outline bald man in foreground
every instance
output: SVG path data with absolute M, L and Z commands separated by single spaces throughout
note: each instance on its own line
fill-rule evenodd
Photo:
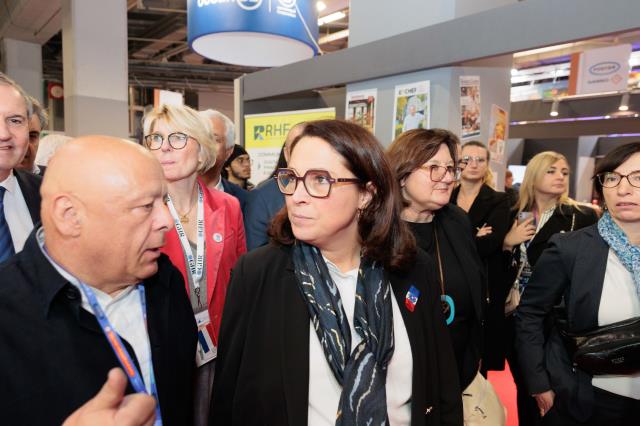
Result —
M 36 425 L 59 425 L 75 410 L 99 392 L 112 368 L 122 366 L 128 377 L 127 393 L 143 390 L 154 396 L 159 405 L 156 415 L 166 425 L 187 425 L 191 423 L 193 370 L 195 366 L 196 326 L 181 274 L 160 251 L 164 243 L 164 233 L 174 225 L 164 202 L 166 191 L 161 166 L 146 149 L 129 142 L 98 135 L 73 140 L 59 150 L 51 161 L 42 185 L 42 226 L 29 236 L 22 251 L 0 267 L 0 422 L 4 424 Z

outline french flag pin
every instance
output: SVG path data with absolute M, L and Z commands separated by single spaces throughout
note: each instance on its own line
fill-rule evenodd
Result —
M 414 312 L 416 304 L 417 304 L 420 293 L 418 289 L 413 286 L 411 286 L 406 295 L 405 300 L 405 305 L 407 309 L 411 312 Z

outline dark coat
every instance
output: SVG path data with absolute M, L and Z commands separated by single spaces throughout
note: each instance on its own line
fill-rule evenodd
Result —
M 552 389 L 557 393 L 554 404 L 580 421 L 586 421 L 592 413 L 594 394 L 590 375 L 579 369 L 574 369 L 572 363 L 555 327 L 551 331 L 549 335 L 545 335 L 545 323 L 553 309 L 563 299 L 570 332 L 581 333 L 598 327 L 598 314 L 607 262 L 609 247 L 598 233 L 597 224 L 575 232 L 556 235 L 552 237 L 548 248 L 540 257 L 524 292 L 516 314 L 516 347 L 529 394 L 539 393 Z
M 4 425 L 61 425 L 64 419 L 98 392 L 106 380 L 108 371 L 120 365 L 94 315 L 82 308 L 80 291 L 62 277 L 44 256 L 33 232 L 28 239 L 23 250 L 0 267 L 0 384 L 0 416 Z M 192 394 L 196 344 L 196 325 L 190 304 L 184 292 L 184 284 L 180 273 L 163 254 L 158 261 L 159 268 L 156 274 L 145 281 L 149 337 L 163 420 L 166 425 L 186 425 L 191 423 L 193 406 Z M 134 360 L 138 364 L 132 347 L 123 339 L 124 344 Z M 128 393 L 133 391 L 129 384 Z
M 233 272 L 222 321 L 214 387 L 210 425 L 252 425 L 305 426 L 308 418 L 309 357 L 309 331 L 310 318 L 307 306 L 301 294 L 295 277 L 290 247 L 278 247 L 270 244 L 252 251 L 241 258 Z M 455 360 L 439 302 L 438 286 L 435 280 L 433 261 L 420 250 L 415 266 L 407 274 L 389 274 L 391 285 L 400 308 L 411 346 L 413 359 L 412 404 L 411 425 L 462 425 L 461 393 L 457 381 Z M 412 284 L 422 292 L 413 313 L 404 307 L 405 295 Z
M 284 195 L 279 191 L 276 179 L 270 178 L 259 185 L 254 189 L 248 193 L 248 197 L 244 213 L 244 223 L 246 236 L 247 248 L 249 251 L 268 243 L 269 239 L 267 232 L 271 221 L 275 214 L 285 205 Z
M 527 257 L 531 266 L 533 267 L 542 253 L 548 246 L 550 238 L 555 234 L 578 230 L 596 223 L 598 219 L 596 212 L 591 208 L 582 205 L 579 209 L 570 205 L 559 205 L 549 219 L 531 241 L 527 249 Z
M 229 194 L 235 197 L 239 200 L 241 210 L 244 214 L 247 199 L 249 192 L 238 185 L 228 181 L 228 180 L 221 176 L 222 187 L 223 185 L 224 192 Z
M 29 172 L 18 170 L 14 170 L 15 176 L 24 198 L 34 226 L 40 222 L 40 207 L 41 203 L 40 188 L 42 181 L 42 177 Z
M 465 362 L 462 368 L 461 374 L 472 371 L 477 371 L 482 357 L 484 345 L 484 322 L 486 307 L 487 281 L 485 269 L 479 256 L 469 220 L 464 210 L 451 203 L 436 211 L 434 222 L 444 233 L 446 238 L 456 254 L 458 263 L 463 266 L 463 272 L 469 289 L 475 314 L 475 322 L 471 326 L 470 334 L 473 338 L 469 342 L 468 351 L 465 355 Z M 466 375 L 470 377 L 461 377 L 461 386 L 464 390 L 476 374 Z
M 477 229 L 486 224 L 492 227 L 492 233 L 482 237 L 475 237 L 478 253 L 483 262 L 486 271 L 488 286 L 488 292 L 486 296 L 488 303 L 486 312 L 484 352 L 483 357 L 483 368 L 487 370 L 503 370 L 506 348 L 504 333 L 505 324 L 504 305 L 510 287 L 504 254 L 502 248 L 504 239 L 510 227 L 510 209 L 509 198 L 505 193 L 496 191 L 484 184 L 467 213 L 474 236 Z M 451 200 L 455 203 L 460 190 L 459 187 L 453 190 Z

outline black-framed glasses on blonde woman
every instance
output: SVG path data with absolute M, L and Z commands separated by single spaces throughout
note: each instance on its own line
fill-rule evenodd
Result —
M 170 134 L 166 138 L 170 146 L 174 149 L 182 149 L 187 145 L 188 139 L 193 137 L 181 132 L 175 132 Z M 152 133 L 144 137 L 145 146 L 151 150 L 157 150 L 161 148 L 164 142 L 165 138 L 161 135 L 156 133 Z
M 425 171 L 429 171 L 431 180 L 434 182 L 439 182 L 443 180 L 447 174 L 451 175 L 453 180 L 456 181 L 460 180 L 462 169 L 459 167 L 450 166 L 428 165 L 424 165 L 419 167 Z
M 361 180 L 357 178 L 333 178 L 328 171 L 320 169 L 310 169 L 302 176 L 298 176 L 296 172 L 292 169 L 285 168 L 281 168 L 276 170 L 275 176 L 280 192 L 286 195 L 293 195 L 297 187 L 299 181 L 302 181 L 307 192 L 311 197 L 318 198 L 327 198 L 330 194 L 332 186 L 342 183 L 352 184 L 353 183 L 361 183 Z

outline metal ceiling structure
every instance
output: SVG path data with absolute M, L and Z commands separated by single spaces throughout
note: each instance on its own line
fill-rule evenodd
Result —
M 129 82 L 132 87 L 149 87 L 179 90 L 233 92 L 233 80 L 243 75 L 257 71 L 262 68 L 239 66 L 221 63 L 207 59 L 191 51 L 187 43 L 186 12 L 186 0 L 127 0 L 128 31 Z M 45 80 L 62 82 L 62 73 L 61 0 L 0 0 L 0 38 L 7 37 L 41 44 L 43 48 L 43 76 Z M 320 36 L 329 36 L 348 28 L 348 0 L 324 0 L 326 7 L 321 16 L 342 10 L 346 13 L 345 18 L 320 26 Z M 326 53 L 347 47 L 348 38 L 342 37 L 322 44 L 321 48 Z
M 187 44 L 186 13 L 186 0 L 127 0 L 128 31 L 129 82 L 132 87 L 158 88 L 199 91 L 204 90 L 231 93 L 233 89 L 233 80 L 243 75 L 258 71 L 263 68 L 237 66 L 216 62 L 205 58 L 192 51 Z M 61 27 L 62 23 L 61 0 L 0 0 L 0 38 L 7 37 L 41 44 L 43 48 L 43 78 L 48 81 L 62 82 L 62 46 Z M 567 62 L 570 54 L 582 50 L 621 43 L 631 43 L 637 46 L 640 42 L 640 32 L 636 31 L 620 35 L 608 36 L 514 54 L 513 68 L 521 71 L 542 66 Z M 346 17 L 320 26 L 321 47 L 324 53 L 334 52 L 348 47 L 349 0 L 323 0 L 325 7 L 319 16 L 327 16 L 340 11 L 345 13 Z

